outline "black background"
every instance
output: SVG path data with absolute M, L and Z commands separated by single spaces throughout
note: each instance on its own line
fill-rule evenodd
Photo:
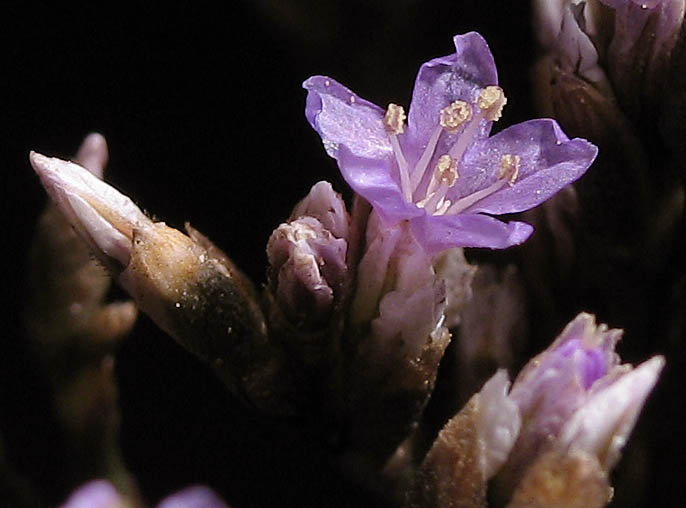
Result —
M 265 0 L 253 2 L 228 2 L 220 8 L 193 2 L 176 2 L 173 6 L 125 8 L 113 3 L 63 8 L 36 2 L 2 9 L 0 39 L 0 168 L 4 227 L 2 281 L 7 299 L 2 311 L 5 321 L 0 358 L 0 421 L 9 457 L 38 483 L 52 502 L 59 502 L 73 486 L 60 481 L 61 460 L 47 408 L 44 381 L 23 340 L 21 313 L 27 252 L 36 219 L 47 199 L 28 163 L 28 150 L 70 158 L 87 132 L 100 131 L 109 142 L 110 162 L 105 177 L 155 217 L 179 228 L 186 219 L 220 245 L 257 283 L 263 282 L 266 264 L 264 249 L 269 234 L 316 181 L 327 178 L 342 192 L 346 187 L 304 117 L 302 81 L 312 74 L 329 74 L 373 102 L 408 104 L 416 71 L 423 61 L 452 52 L 452 35 L 477 30 L 489 41 L 508 100 L 501 126 L 533 118 L 528 73 L 536 55 L 528 2 L 383 0 L 318 2 Z M 360 506 L 366 502 L 320 455 L 309 450 L 307 440 L 293 440 L 253 425 L 207 370 L 142 316 L 117 356 L 122 412 L 122 445 L 126 459 L 150 502 L 191 483 L 208 483 L 233 506 Z M 664 436 L 653 441 L 653 455 L 678 456 L 684 446 L 667 438 L 680 427 L 676 402 L 658 396 L 641 423 L 641 433 Z M 669 506 L 675 486 L 664 463 L 658 473 L 645 472 L 654 506 Z

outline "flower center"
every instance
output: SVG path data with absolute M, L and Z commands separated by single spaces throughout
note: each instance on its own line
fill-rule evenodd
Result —
M 404 133 L 405 112 L 401 106 L 389 104 L 384 121 L 393 149 L 399 173 L 401 189 L 404 199 L 434 215 L 457 214 L 500 189 L 506 184 L 513 185 L 519 175 L 520 156 L 508 154 L 502 157 L 497 173 L 497 181 L 489 186 L 459 199 L 453 203 L 445 198 L 449 189 L 454 186 L 459 176 L 458 167 L 467 149 L 479 130 L 482 121 L 497 121 L 501 116 L 507 98 L 499 86 L 488 86 L 481 90 L 473 104 L 458 99 L 439 111 L 438 124 L 432 132 L 424 149 L 414 167 L 410 167 L 402 151 L 398 136 Z M 430 162 L 435 155 L 436 148 L 441 135 L 444 131 L 450 134 L 459 133 L 455 142 L 446 153 L 440 156 L 429 181 L 426 191 L 419 193 L 417 189 L 426 176 Z

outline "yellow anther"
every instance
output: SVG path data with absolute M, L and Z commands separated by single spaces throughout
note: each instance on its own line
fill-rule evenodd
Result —
M 392 103 L 388 107 L 385 115 L 384 122 L 387 130 L 392 134 L 398 135 L 404 133 L 404 123 L 406 119 L 406 115 L 403 107 Z
M 482 110 L 487 120 L 492 121 L 496 121 L 501 117 L 503 108 L 507 101 L 503 91 L 499 86 L 488 86 L 481 90 L 477 103 L 478 107 Z
M 514 184 L 518 176 L 521 158 L 517 155 L 506 154 L 502 156 L 499 169 L 498 178 L 502 180 L 506 180 L 510 186 Z
M 435 177 L 438 182 L 447 184 L 451 188 L 459 177 L 459 174 L 457 170 L 457 161 L 447 154 L 440 156 L 435 168 Z
M 447 130 L 449 132 L 455 132 L 464 124 L 472 119 L 472 109 L 470 105 L 464 101 L 456 100 L 448 106 L 440 110 L 440 126 Z

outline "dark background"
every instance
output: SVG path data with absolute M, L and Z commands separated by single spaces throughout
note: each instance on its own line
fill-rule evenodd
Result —
M 86 134 L 95 130 L 106 136 L 111 154 L 106 178 L 155 217 L 179 228 L 186 219 L 216 242 L 258 283 L 263 282 L 266 264 L 265 245 L 270 233 L 317 180 L 327 179 L 346 191 L 334 165 L 304 118 L 303 80 L 313 74 L 328 74 L 374 102 L 408 104 L 416 72 L 421 62 L 452 52 L 452 35 L 477 30 L 488 40 L 509 102 L 500 125 L 509 125 L 533 117 L 528 74 L 535 55 L 528 2 L 383 0 L 322 2 L 261 0 L 254 2 L 229 2 L 220 10 L 192 2 L 176 2 L 174 6 L 123 8 L 115 4 L 56 7 L 41 2 L 3 9 L 0 37 L 0 167 L 4 232 L 2 278 L 6 298 L 0 367 L 0 422 L 9 458 L 38 484 L 51 502 L 59 502 L 72 487 L 59 474 L 65 468 L 49 412 L 45 381 L 24 340 L 20 305 L 24 297 L 26 257 L 36 219 L 47 199 L 28 163 L 28 150 L 70 158 Z M 132 334 L 123 342 L 117 362 L 122 412 L 122 445 L 127 462 L 150 502 L 191 483 L 209 484 L 233 506 L 357 506 L 372 503 L 345 482 L 307 440 L 277 435 L 247 419 L 207 369 L 141 316 Z M 685 447 L 661 448 L 680 427 L 676 402 L 658 394 L 638 432 L 666 436 L 651 443 L 653 454 L 677 454 Z M 655 506 L 669 506 L 673 484 L 665 464 L 659 474 L 645 473 Z M 655 350 L 644 341 L 639 360 Z M 626 340 L 652 340 L 630 336 Z

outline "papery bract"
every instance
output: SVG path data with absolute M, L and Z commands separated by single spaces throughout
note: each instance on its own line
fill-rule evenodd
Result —
M 519 212 L 536 206 L 584 173 L 596 155 L 596 148 L 584 140 L 567 138 L 555 121 L 548 119 L 533 120 L 515 125 L 489 138 L 492 123 L 499 118 L 506 99 L 497 82 L 496 68 L 488 46 L 479 34 L 472 32 L 454 38 L 456 53 L 427 62 L 420 68 L 406 126 L 404 109 L 391 103 L 386 111 L 363 99 L 332 79 L 324 76 L 312 76 L 303 85 L 308 91 L 306 117 L 321 137 L 328 153 L 337 160 L 343 176 L 355 192 L 369 201 L 388 226 L 407 219 L 415 236 L 428 253 L 436 253 L 451 247 L 478 247 L 503 248 L 523 242 L 534 230 L 529 224 L 515 221 L 504 223 L 490 216 Z

